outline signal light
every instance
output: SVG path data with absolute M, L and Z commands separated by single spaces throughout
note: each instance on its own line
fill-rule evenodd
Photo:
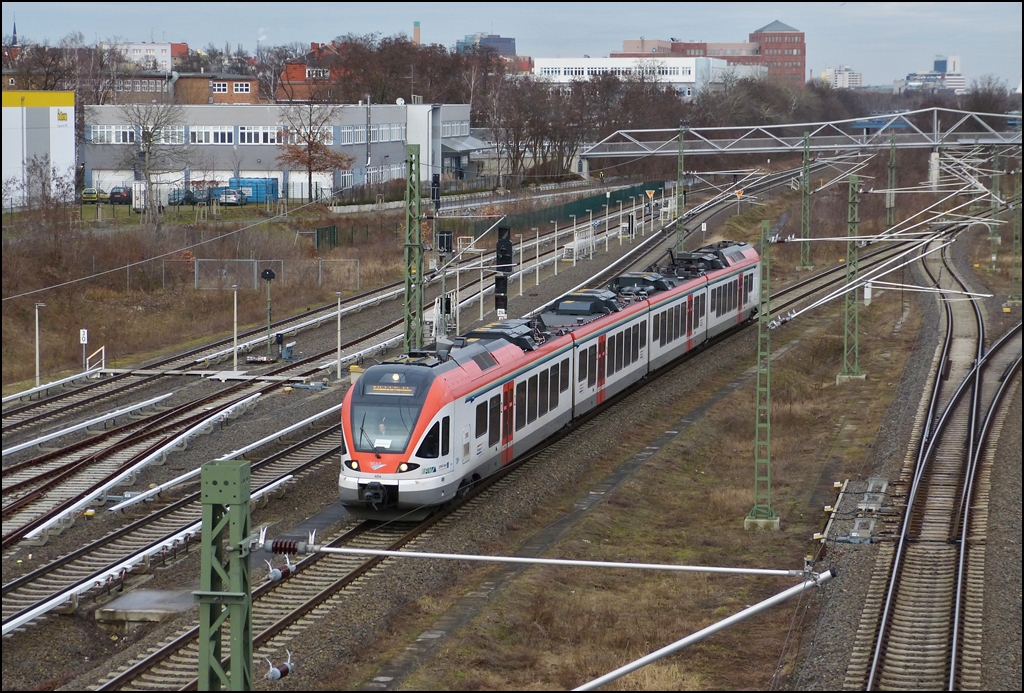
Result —
M 513 271 L 513 264 L 514 250 L 511 240 L 499 240 L 496 245 L 496 260 L 497 270 L 502 272 L 509 273 Z

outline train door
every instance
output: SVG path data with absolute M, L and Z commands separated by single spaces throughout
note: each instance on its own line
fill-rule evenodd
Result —
M 601 335 L 598 340 L 597 363 L 597 401 L 599 404 L 604 402 L 605 396 L 606 369 L 607 353 L 606 335 Z
M 502 401 L 501 461 L 503 466 L 513 460 L 513 446 L 512 442 L 514 429 L 513 424 L 513 419 L 515 392 L 514 393 L 515 385 L 514 381 L 510 381 L 503 384 Z
M 692 294 L 687 296 L 685 324 L 687 347 L 687 352 L 693 348 L 693 334 L 696 327 L 696 317 L 694 313 L 695 306 L 694 301 L 695 296 Z
M 471 457 L 471 450 L 472 434 L 470 425 L 466 425 L 463 430 L 462 447 L 462 457 L 461 462 L 464 464 L 469 464 Z
M 737 319 L 737 325 L 743 322 L 743 297 L 744 277 L 743 273 L 740 273 L 735 280 L 737 300 L 736 299 Z

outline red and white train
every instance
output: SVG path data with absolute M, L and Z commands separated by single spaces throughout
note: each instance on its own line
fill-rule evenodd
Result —
M 605 400 L 720 333 L 750 319 L 757 311 L 760 287 L 760 259 L 755 249 L 742 242 L 722 241 L 673 258 L 670 268 L 620 275 L 605 290 L 588 290 L 566 295 L 533 318 L 492 323 L 427 352 L 406 355 L 368 368 L 346 394 L 342 411 L 344 442 L 339 486 L 340 500 L 355 514 L 372 517 L 392 517 L 446 503 Z

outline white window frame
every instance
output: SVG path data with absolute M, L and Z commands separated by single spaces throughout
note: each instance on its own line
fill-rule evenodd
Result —
M 178 126 L 166 126 L 162 127 L 157 138 L 157 142 L 162 145 L 180 145 L 185 144 L 185 126 L 180 125 Z
M 228 93 L 227 82 L 211 81 L 211 89 L 212 93 Z
M 369 132 L 370 134 L 370 143 L 376 143 L 380 141 L 380 128 L 378 124 L 371 124 Z
M 342 125 L 340 128 L 340 134 L 339 143 L 342 145 L 350 145 L 354 144 L 354 126 L 350 125 Z
M 329 79 L 330 75 L 330 68 L 314 68 L 306 67 L 306 80 L 319 79 Z
M 355 125 L 354 128 L 354 144 L 366 144 L 366 130 L 365 125 Z
M 233 82 L 233 93 L 238 94 L 247 94 L 251 93 L 251 86 L 249 82 Z

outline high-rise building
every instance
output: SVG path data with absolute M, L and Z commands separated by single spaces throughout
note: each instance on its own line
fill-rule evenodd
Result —
M 624 40 L 622 53 L 610 53 L 611 58 L 690 57 L 707 57 L 724 59 L 731 65 L 761 65 L 767 68 L 767 76 L 795 84 L 803 84 L 805 79 L 806 55 L 805 33 L 777 20 L 749 34 L 747 42 L 733 43 L 714 43 L 671 39 L 667 41 L 655 39 Z
M 822 81 L 837 89 L 850 89 L 861 88 L 863 85 L 863 75 L 854 71 L 847 65 L 840 65 L 839 68 L 826 68 L 822 74 Z
M 489 48 L 493 49 L 498 55 L 509 57 L 513 57 L 517 55 L 516 51 L 515 38 L 502 37 L 497 35 L 482 33 L 476 33 L 478 34 L 466 35 L 464 39 L 456 42 L 456 51 L 460 53 L 466 52 L 477 46 Z
M 962 72 L 960 56 L 952 55 L 948 56 L 936 56 L 933 60 L 933 70 L 926 72 L 909 73 L 904 80 L 894 80 L 894 93 L 901 93 L 905 91 L 952 91 L 958 95 L 966 92 L 966 79 Z

